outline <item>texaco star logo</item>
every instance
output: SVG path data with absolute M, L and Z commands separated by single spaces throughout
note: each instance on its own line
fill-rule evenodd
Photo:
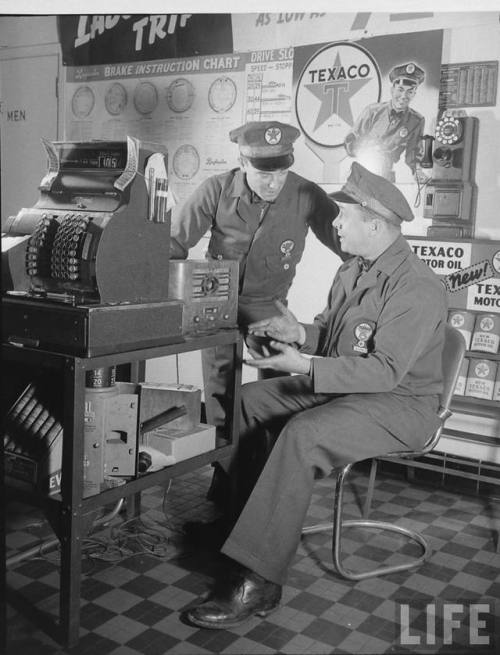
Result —
M 281 139 L 282 134 L 280 128 L 276 127 L 270 127 L 265 132 L 264 137 L 267 143 L 271 145 L 275 145 L 279 143 Z
M 451 324 L 454 327 L 459 328 L 463 326 L 465 322 L 464 318 L 461 314 L 457 314 L 452 317 Z
M 493 267 L 496 272 L 500 274 L 500 251 L 497 251 L 493 256 L 492 261 Z
M 481 362 L 476 366 L 475 370 L 476 374 L 479 378 L 483 378 L 489 375 L 490 369 L 487 363 L 483 362 Z
M 381 78 L 377 63 L 370 53 L 360 46 L 347 42 L 339 42 L 328 45 L 313 56 L 302 71 L 298 82 L 295 100 L 297 119 L 306 137 L 320 146 L 331 147 L 342 145 L 346 134 L 352 127 L 356 118 L 367 105 L 379 101 L 381 94 Z
M 483 330 L 488 332 L 493 330 L 494 326 L 494 324 L 493 320 L 489 317 L 484 317 L 480 322 L 480 328 Z

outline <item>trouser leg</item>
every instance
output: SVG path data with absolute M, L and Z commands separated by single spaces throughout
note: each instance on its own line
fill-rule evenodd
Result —
M 353 462 L 401 449 L 401 443 L 380 425 L 375 424 L 370 415 L 363 412 L 362 399 L 354 396 L 336 397 L 321 405 L 301 411 L 290 419 L 282 430 L 270 454 L 267 462 L 233 530 L 223 547 L 222 552 L 268 579 L 279 584 L 285 583 L 288 569 L 293 559 L 301 536 L 301 532 L 312 495 L 315 478 L 327 475 L 335 468 Z M 252 415 L 259 421 L 259 403 L 271 405 L 268 395 L 260 399 L 254 394 Z M 288 395 L 284 401 L 288 406 L 293 401 Z M 247 399 L 247 412 L 252 409 Z
M 233 366 L 232 345 L 225 345 L 202 350 L 202 366 L 205 395 L 205 405 L 207 421 L 210 425 L 215 425 L 222 437 L 227 413 L 232 401 L 232 390 L 231 381 L 233 373 Z M 263 369 L 258 371 L 258 380 L 287 376 L 288 374 L 270 369 Z
M 202 364 L 207 422 L 217 428 L 218 436 L 223 436 L 227 411 L 232 402 L 232 394 L 231 381 L 233 373 L 233 348 L 230 344 L 209 348 L 202 350 Z
M 231 381 L 233 373 L 232 345 L 203 349 L 202 354 L 202 362 L 205 396 L 205 409 L 208 424 L 216 426 L 217 442 L 221 443 L 227 437 L 226 430 L 226 417 L 232 402 L 232 388 Z M 274 441 L 267 432 L 262 432 L 259 437 L 252 440 L 252 452 L 244 448 L 245 434 L 246 430 L 242 427 L 239 452 L 236 457 L 241 462 L 246 462 L 248 471 L 251 463 L 258 460 L 257 469 L 259 472 Z M 230 473 L 230 462 L 219 462 L 214 464 L 215 472 L 212 486 L 213 496 L 217 495 L 216 488 L 220 485 L 227 487 L 228 485 L 224 483 L 224 475 Z M 287 374 L 279 373 L 270 369 L 259 370 L 259 378 L 264 379 L 287 376 Z

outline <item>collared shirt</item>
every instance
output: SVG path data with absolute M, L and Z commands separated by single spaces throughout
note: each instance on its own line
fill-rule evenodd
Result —
M 340 253 L 337 234 L 331 225 L 339 210 L 318 185 L 290 171 L 287 176 L 283 189 L 273 203 L 255 202 L 257 196 L 247 186 L 244 173 L 239 168 L 207 179 L 191 195 L 172 219 L 171 240 L 171 258 L 186 258 L 189 249 L 197 243 L 205 233 L 210 232 L 207 257 L 214 259 L 230 259 L 239 261 L 240 279 L 240 302 L 272 302 L 275 298 L 285 299 L 304 249 L 307 232 L 310 227 L 320 241 L 335 252 Z M 266 210 L 261 217 L 261 208 Z
M 439 279 L 412 251 L 403 236 L 399 236 L 393 244 L 375 261 L 356 287 L 355 283 L 360 270 L 358 258 L 350 259 L 342 265 L 336 275 L 331 288 L 327 308 L 316 317 L 313 325 L 305 325 L 306 341 L 301 351 L 318 356 L 312 359 L 312 374 L 315 393 L 371 393 L 388 391 L 405 396 L 433 395 L 440 393 L 442 386 L 441 353 L 447 314 L 446 290 Z
M 345 136 L 345 147 L 348 154 L 355 157 L 365 143 L 368 147 L 376 142 L 381 146 L 387 155 L 390 167 L 400 159 L 402 153 L 405 152 L 405 162 L 414 173 L 420 148 L 420 141 L 423 134 L 425 120 L 423 116 L 411 108 L 397 112 L 393 110 L 390 101 L 382 103 L 374 103 L 366 107 L 356 121 L 352 130 Z

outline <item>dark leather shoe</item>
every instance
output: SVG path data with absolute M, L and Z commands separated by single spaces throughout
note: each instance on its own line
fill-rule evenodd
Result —
M 212 595 L 204 602 L 198 606 L 187 611 L 184 616 L 190 623 L 200 627 L 211 629 L 226 629 L 239 625 L 255 615 L 264 617 L 277 608 L 281 599 L 282 589 L 280 585 L 269 581 L 252 571 L 245 569 L 236 575 L 234 579 L 214 591 Z

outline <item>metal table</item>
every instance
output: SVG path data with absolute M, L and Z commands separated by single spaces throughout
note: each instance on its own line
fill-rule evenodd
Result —
M 62 474 L 60 495 L 39 497 L 30 496 L 29 501 L 43 508 L 60 542 L 61 550 L 59 600 L 59 615 L 56 619 L 36 606 L 18 591 L 6 586 L 7 601 L 57 641 L 68 647 L 75 645 L 79 639 L 82 538 L 85 515 L 95 509 L 133 495 L 153 486 L 163 485 L 170 479 L 213 462 L 231 459 L 235 453 L 238 440 L 242 352 L 242 339 L 238 330 L 232 329 L 186 339 L 182 342 L 137 350 L 90 357 L 79 357 L 9 344 L 2 344 L 3 364 L 31 365 L 53 369 L 55 375 L 62 376 L 64 390 Z M 226 444 L 158 471 L 137 477 L 118 487 L 108 489 L 96 495 L 83 498 L 84 413 L 85 373 L 91 369 L 126 364 L 133 366 L 145 360 L 228 344 L 233 344 L 232 410 L 228 418 Z M 2 576 L 5 576 L 5 559 L 2 558 Z M 5 551 L 4 542 L 1 549 Z

